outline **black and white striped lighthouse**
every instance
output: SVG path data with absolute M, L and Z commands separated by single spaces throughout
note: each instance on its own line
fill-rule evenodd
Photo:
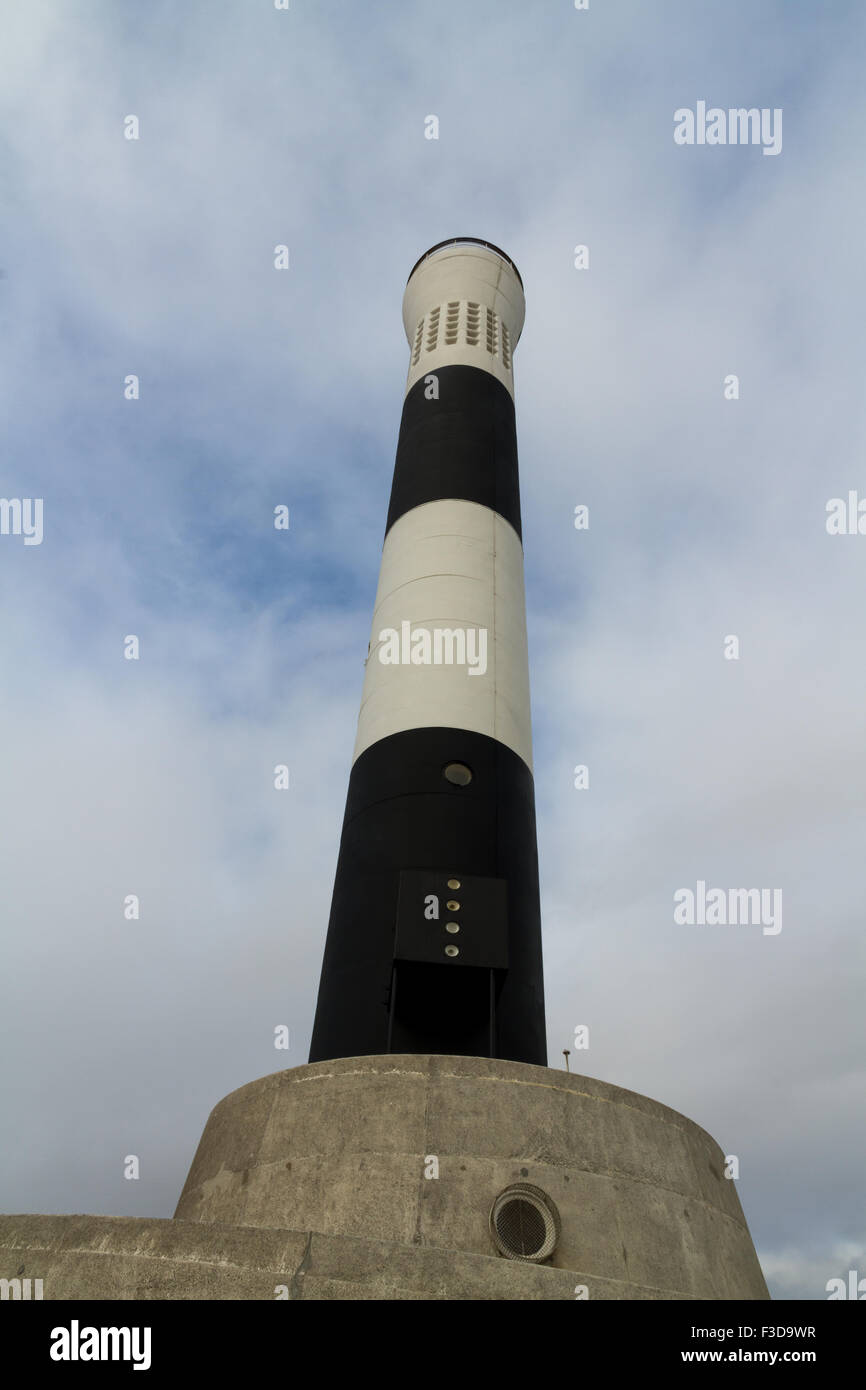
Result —
M 767 1291 L 723 1151 L 703 1129 L 657 1102 L 598 1080 L 546 1067 L 530 718 L 512 365 L 525 314 L 521 280 L 507 256 L 486 243 L 461 238 L 432 248 L 410 274 L 403 309 L 411 360 L 309 1063 L 259 1078 L 224 1097 L 207 1122 L 172 1221 L 72 1216 L 0 1216 L 0 1275 L 8 1281 L 32 1267 L 44 1273 L 46 1286 L 82 1299 L 137 1298 L 376 1300 L 766 1299 Z
M 403 318 L 411 354 L 359 720 L 309 1061 L 388 1053 L 422 1053 L 491 1057 L 546 1066 L 546 1051 L 523 565 L 512 359 L 524 322 L 525 304 L 520 274 L 504 252 L 475 238 L 458 238 L 432 247 L 412 269 L 403 298 Z

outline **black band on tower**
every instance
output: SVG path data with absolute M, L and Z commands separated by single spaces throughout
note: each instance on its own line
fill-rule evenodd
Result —
M 546 1066 L 533 776 L 521 758 L 495 739 L 458 729 L 420 728 L 381 739 L 358 758 L 351 775 L 309 1061 L 401 1051 L 496 1057 Z M 439 918 L 425 923 L 432 949 L 429 963 L 398 960 L 398 899 L 402 872 L 429 871 L 431 889 L 441 897 Z M 464 966 L 443 956 L 446 945 L 497 933 L 497 903 L 471 904 L 475 878 L 502 880 L 505 885 L 508 969 Z M 462 787 L 446 780 L 443 769 L 455 762 L 470 768 L 472 780 Z M 495 989 L 495 1048 L 489 1048 L 489 970 Z M 401 993 L 408 977 L 415 1005 L 408 1019 L 401 1012 Z M 459 922 L 460 932 L 451 937 L 446 930 L 449 917 Z M 448 912 L 448 898 L 461 903 L 456 912 Z M 449 877 L 462 886 L 448 891 Z M 423 922 L 421 896 L 416 913 Z
M 404 402 L 386 531 L 405 513 L 421 503 L 448 498 L 471 500 L 498 512 L 521 535 L 520 503 L 514 402 L 508 390 L 495 376 L 475 366 L 454 365 L 437 367 L 433 374 L 438 378 L 438 398 L 427 399 L 425 377 L 416 381 Z

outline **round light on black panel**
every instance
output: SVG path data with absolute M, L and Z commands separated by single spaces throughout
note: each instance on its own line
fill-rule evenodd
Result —
M 456 890 L 460 888 L 461 886 L 460 880 L 456 878 L 449 878 L 447 881 L 447 888 Z
M 465 764 L 458 762 L 453 762 L 446 765 L 443 770 L 443 774 L 446 780 L 453 785 L 462 787 L 467 785 L 471 782 L 473 774 L 470 768 Z

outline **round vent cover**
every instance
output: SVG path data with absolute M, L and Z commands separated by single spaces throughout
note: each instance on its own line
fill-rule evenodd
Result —
M 560 1232 L 559 1214 L 552 1200 L 540 1189 L 529 1184 L 518 1183 L 504 1190 L 494 1201 L 490 1215 L 490 1229 L 497 1248 L 505 1258 L 538 1263 L 548 1259 L 553 1252 Z

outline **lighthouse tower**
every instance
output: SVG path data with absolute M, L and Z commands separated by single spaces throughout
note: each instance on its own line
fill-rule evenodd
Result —
M 410 273 L 402 304 L 410 361 L 309 1063 L 253 1081 L 221 1100 L 207 1121 L 173 1220 L 67 1216 L 0 1216 L 0 1273 L 13 1282 L 38 1274 L 47 1298 L 106 1299 L 766 1299 L 767 1291 L 724 1153 L 705 1131 L 676 1111 L 620 1087 L 546 1066 L 541 946 L 513 365 L 525 311 L 522 280 L 509 256 L 489 243 L 462 237 L 432 247 Z
M 525 305 L 521 278 L 507 255 L 488 244 L 466 237 L 434 247 L 413 267 L 403 299 L 403 320 L 410 348 L 410 361 L 310 1060 L 396 1052 L 496 1057 L 544 1065 L 546 1058 L 528 667 L 512 358 L 524 323 Z

